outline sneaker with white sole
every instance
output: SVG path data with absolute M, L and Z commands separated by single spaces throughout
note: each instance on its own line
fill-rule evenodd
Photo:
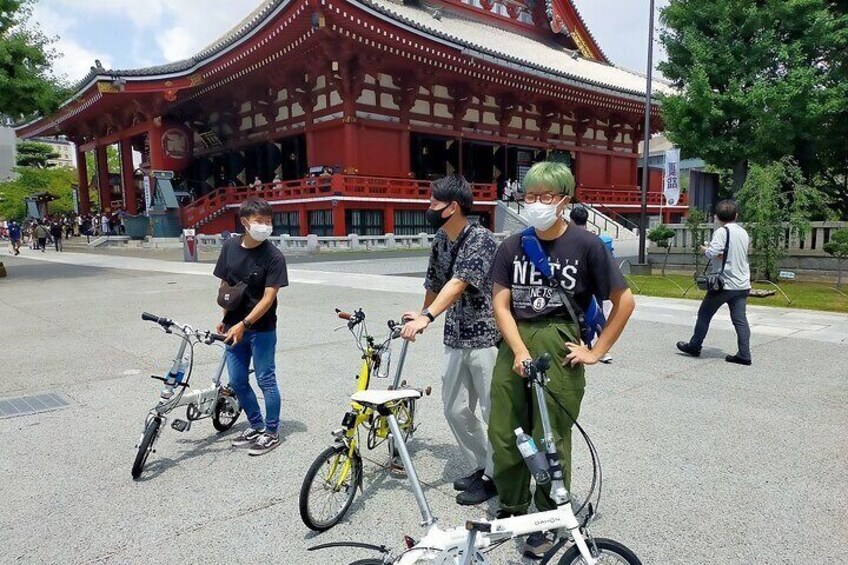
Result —
M 232 446 L 240 448 L 252 446 L 264 432 L 264 430 L 256 430 L 251 428 L 247 428 L 237 437 L 232 442 Z
M 534 559 L 542 559 L 548 551 L 550 551 L 557 542 L 557 536 L 555 532 L 549 531 L 544 532 L 536 532 L 529 535 L 525 541 L 523 551 L 524 556 Z
M 278 434 L 272 434 L 265 432 L 256 440 L 248 452 L 249 455 L 254 456 L 262 455 L 276 448 L 281 442 Z

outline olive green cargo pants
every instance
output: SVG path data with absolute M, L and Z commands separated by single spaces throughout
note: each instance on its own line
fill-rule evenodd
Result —
M 531 501 L 530 485 L 531 476 L 516 445 L 515 429 L 521 427 L 534 438 L 540 450 L 544 449 L 542 441 L 544 434 L 534 392 L 528 386 L 528 382 L 513 371 L 514 354 L 504 341 L 500 347 L 495 365 L 491 387 L 491 403 L 488 433 L 493 452 L 494 474 L 493 479 L 497 488 L 502 509 L 515 514 L 526 513 Z M 548 388 L 575 419 L 578 417 L 585 387 L 584 367 L 562 366 L 568 351 L 564 342 L 580 342 L 575 325 L 554 318 L 528 322 L 520 322 L 518 326 L 521 337 L 534 359 L 546 352 L 550 353 L 553 359 L 548 375 L 550 379 Z M 571 473 L 571 430 L 574 423 L 546 393 L 546 399 L 557 449 L 561 459 L 566 487 L 570 489 Z M 550 496 L 550 484 L 535 488 L 535 505 L 540 512 L 556 508 Z

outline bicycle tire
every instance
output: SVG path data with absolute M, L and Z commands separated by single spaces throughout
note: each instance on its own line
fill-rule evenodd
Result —
M 352 562 L 348 565 L 385 565 L 386 562 L 382 559 L 372 558 L 366 558 L 368 559 L 363 559 Z
M 222 396 L 216 402 L 212 417 L 213 427 L 219 432 L 224 432 L 230 429 L 240 417 L 242 411 L 240 406 L 234 417 L 230 419 L 226 418 L 222 419 L 222 414 L 227 404 L 233 402 L 230 398 Z
M 623 563 L 629 565 L 643 565 L 634 552 L 622 544 L 613 540 L 602 538 L 595 538 L 594 541 L 599 553 L 598 557 L 602 563 Z M 583 565 L 585 562 L 576 545 L 572 545 L 563 555 L 557 565 Z M 612 557 L 618 561 L 607 561 L 603 559 L 607 556 Z
M 160 418 L 154 417 L 146 424 L 144 433 L 142 439 L 139 444 L 136 456 L 132 468 L 131 474 L 133 479 L 138 479 L 142 472 L 147 461 L 148 457 L 152 450 L 152 445 L 155 440 L 162 422 Z
M 321 532 L 328 530 L 337 524 L 345 515 L 351 506 L 356 495 L 356 490 L 360 483 L 362 474 L 362 462 L 357 453 L 351 460 L 351 466 L 347 479 L 345 498 L 339 506 L 337 512 L 326 518 L 316 518 L 310 508 L 310 502 L 313 484 L 317 480 L 322 480 L 327 484 L 326 480 L 318 476 L 325 464 L 336 465 L 344 465 L 344 460 L 348 460 L 348 447 L 343 444 L 337 444 L 329 447 L 317 456 L 306 473 L 300 492 L 299 501 L 299 508 L 302 521 L 311 530 Z

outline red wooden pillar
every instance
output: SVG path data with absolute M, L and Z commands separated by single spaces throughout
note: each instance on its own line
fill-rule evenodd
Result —
M 394 225 L 395 207 L 391 204 L 386 204 L 383 211 L 384 217 L 384 229 L 385 233 L 394 233 L 395 226 Z
M 298 210 L 299 220 L 299 235 L 304 237 L 309 235 L 309 213 L 305 206 L 306 205 L 301 204 Z
M 97 146 L 95 150 L 96 152 L 96 157 L 100 207 L 101 213 L 107 213 L 111 212 L 111 188 L 109 184 L 109 176 L 107 154 L 107 146 Z
M 347 174 L 358 174 L 358 156 L 357 133 L 357 126 L 354 116 L 346 116 L 344 119 L 343 129 L 344 141 L 344 157 L 343 172 Z
M 127 213 L 134 215 L 138 214 L 136 195 L 136 189 L 134 179 L 134 170 L 132 158 L 132 145 L 130 139 L 125 139 L 120 142 L 122 177 L 122 183 L 125 197 L 124 206 Z
M 337 237 L 343 237 L 347 236 L 347 227 L 345 224 L 345 208 L 342 201 L 333 200 L 332 205 L 333 231 L 333 235 Z
M 401 159 L 400 168 L 404 176 L 411 176 L 411 164 L 410 155 L 411 157 L 410 134 L 409 128 L 408 126 L 401 130 Z
M 81 151 L 78 146 L 76 149 L 76 157 L 78 173 L 78 192 L 79 210 L 81 214 L 90 214 L 91 210 L 90 199 L 90 192 L 86 158 L 85 152 Z

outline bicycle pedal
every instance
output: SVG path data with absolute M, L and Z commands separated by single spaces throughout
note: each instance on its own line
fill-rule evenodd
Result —
M 171 424 L 172 429 L 180 432 L 184 432 L 189 430 L 191 425 L 190 421 L 187 421 L 179 419 L 174 419 Z

